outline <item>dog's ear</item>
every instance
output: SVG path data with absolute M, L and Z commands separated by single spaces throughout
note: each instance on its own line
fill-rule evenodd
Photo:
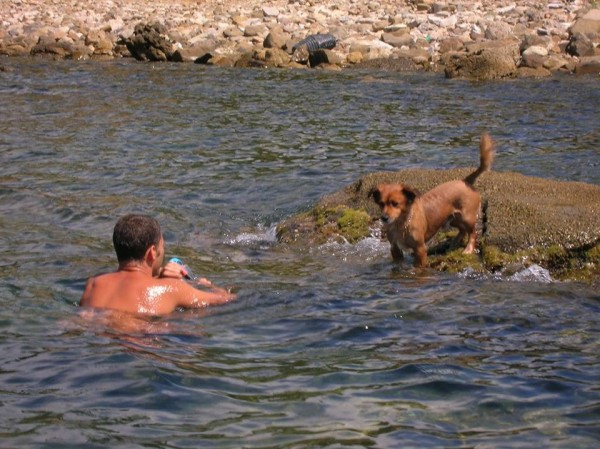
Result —
M 412 204 L 416 198 L 419 194 L 418 191 L 410 187 L 405 186 L 402 190 L 402 193 L 405 197 L 407 201 L 407 204 Z
M 381 193 L 378 187 L 373 187 L 369 192 L 368 197 L 373 199 L 376 203 L 380 203 L 381 199 Z

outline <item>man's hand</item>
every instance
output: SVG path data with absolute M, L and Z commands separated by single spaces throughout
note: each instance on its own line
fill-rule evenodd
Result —
M 159 276 L 161 278 L 172 278 L 181 279 L 188 274 L 184 266 L 174 262 L 168 262 L 161 270 Z
M 214 287 L 214 285 L 212 282 L 205 278 L 200 278 L 196 280 L 196 282 L 197 284 L 205 287 Z

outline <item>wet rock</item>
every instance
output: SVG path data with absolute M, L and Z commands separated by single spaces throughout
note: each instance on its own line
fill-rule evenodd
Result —
M 478 256 L 462 257 L 460 247 L 453 251 L 445 242 L 447 235 L 440 233 L 430 246 L 431 266 L 437 269 L 456 271 L 468 266 L 478 270 L 501 271 L 517 264 L 522 267 L 537 264 L 560 279 L 600 280 L 600 186 L 576 182 L 563 182 L 525 176 L 515 173 L 492 172 L 479 178 L 476 187 L 481 194 L 484 204 L 479 230 L 480 234 Z M 373 187 L 381 183 L 403 182 L 424 192 L 448 180 L 461 179 L 469 173 L 470 169 L 434 170 L 415 169 L 396 172 L 369 173 L 345 188 L 322 198 L 311 211 L 291 218 L 280 224 L 278 231 L 278 241 L 292 245 L 317 245 L 329 239 L 347 239 L 338 221 L 340 216 L 353 217 L 349 211 L 362 212 L 371 218 L 367 225 L 356 215 L 352 237 L 354 241 L 370 236 L 379 225 L 379 211 L 369 194 Z

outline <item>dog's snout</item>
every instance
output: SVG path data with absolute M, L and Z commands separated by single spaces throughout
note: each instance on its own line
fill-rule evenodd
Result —
M 381 214 L 381 221 L 384 223 L 388 223 L 390 218 L 387 214 L 383 214 L 382 216 Z

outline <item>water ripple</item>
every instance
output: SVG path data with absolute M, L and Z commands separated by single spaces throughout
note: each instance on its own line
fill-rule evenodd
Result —
M 139 64 L 130 62 L 12 61 L 16 69 L 3 72 L 0 87 L 0 128 L 0 252 L 1 349 L 0 392 L 3 444 L 12 447 L 281 447 L 595 447 L 599 437 L 600 297 L 591 287 L 547 281 L 546 273 L 533 269 L 501 282 L 493 277 L 420 272 L 389 262 L 389 248 L 375 237 L 355 245 L 335 243 L 300 249 L 275 244 L 276 223 L 309 208 L 320 196 L 342 188 L 367 172 L 415 167 L 471 166 L 480 131 L 487 128 L 499 141 L 496 169 L 546 177 L 598 183 L 598 80 L 583 77 L 476 84 L 448 81 L 434 75 L 379 73 L 217 69 L 190 64 Z M 76 306 L 87 276 L 115 268 L 110 238 L 116 216 L 131 211 L 151 213 L 163 223 L 168 253 L 182 257 L 194 272 L 239 290 L 239 299 L 225 306 L 149 320 L 83 319 Z

